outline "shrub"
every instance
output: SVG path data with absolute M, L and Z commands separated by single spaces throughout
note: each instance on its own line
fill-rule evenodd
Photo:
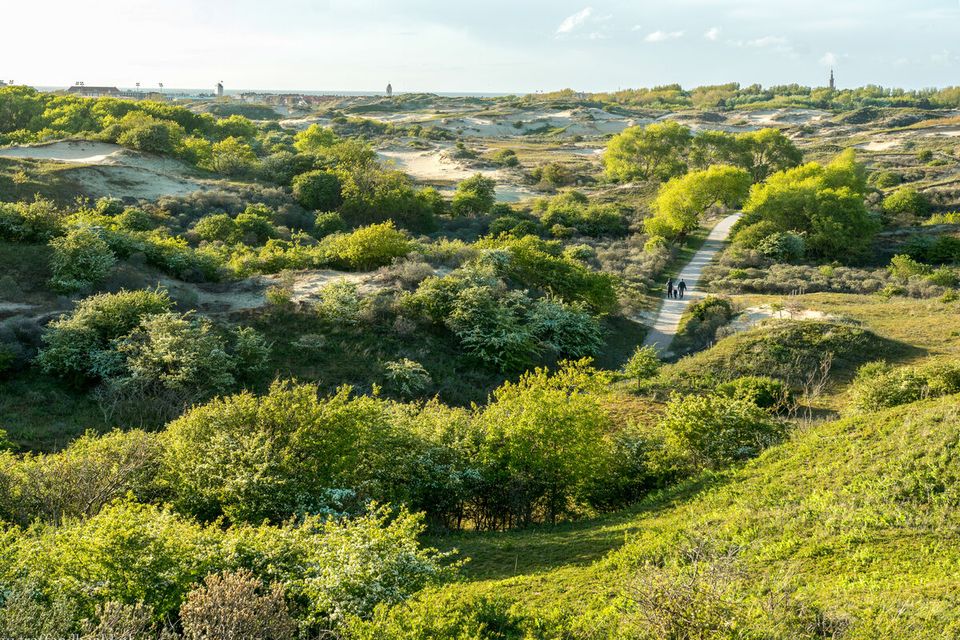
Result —
M 500 149 L 491 156 L 491 161 L 495 164 L 506 167 L 514 167 L 519 165 L 520 163 L 515 151 L 511 149 Z
M 359 294 L 358 285 L 341 278 L 324 286 L 319 292 L 319 300 L 316 304 L 316 311 L 323 318 L 334 323 L 344 325 L 354 325 L 360 323 L 363 301 Z
M 881 189 L 890 188 L 899 185 L 903 181 L 903 177 L 897 173 L 889 171 L 874 172 L 870 177 L 875 186 Z
M 389 264 L 394 259 L 407 255 L 411 250 L 411 243 L 405 233 L 395 228 L 391 221 L 359 228 L 348 234 L 336 234 L 326 237 L 320 247 L 321 253 L 327 256 L 332 265 L 354 270 L 369 270 Z
M 200 239 L 210 242 L 218 241 L 230 244 L 237 242 L 239 238 L 237 226 L 232 217 L 225 213 L 221 213 L 204 217 L 196 222 L 193 229 Z
M 235 522 L 281 521 L 295 514 L 323 513 L 329 506 L 328 489 L 357 487 L 368 470 L 359 463 L 366 456 L 372 456 L 371 428 L 383 429 L 384 438 L 392 432 L 384 403 L 368 397 L 354 398 L 345 387 L 329 398 L 318 399 L 315 386 L 274 383 L 266 396 L 258 397 L 245 393 L 218 399 L 194 408 L 169 425 L 165 434 L 164 474 L 172 488 L 175 504 L 184 512 L 211 519 L 223 514 Z M 385 446 L 380 454 L 389 457 L 396 451 Z
M 912 276 L 923 275 L 929 272 L 929 267 L 914 260 L 907 255 L 901 254 L 894 256 L 891 260 L 889 270 L 892 277 L 902 281 L 908 281 Z
M 805 242 L 802 235 L 792 232 L 774 232 L 755 245 L 757 250 L 763 256 L 779 262 L 799 262 L 805 257 Z
M 10 241 L 21 242 L 46 242 L 61 233 L 63 226 L 63 217 L 52 201 L 38 198 L 31 203 L 23 202 L 12 203 L 0 202 L 0 238 Z
M 150 315 L 169 311 L 172 304 L 166 291 L 140 290 L 96 295 L 81 300 L 70 314 L 62 316 L 48 325 L 43 334 L 44 346 L 38 355 L 37 360 L 43 371 L 78 382 L 101 377 L 100 367 L 113 340 L 123 337 L 139 325 L 142 319 Z
M 342 205 L 341 181 L 335 173 L 328 171 L 311 171 L 297 176 L 292 181 L 294 198 L 304 207 L 311 210 L 331 211 Z
M 418 396 L 427 390 L 433 382 L 429 373 L 419 362 L 404 358 L 397 361 L 392 361 L 384 363 L 386 381 L 389 389 L 400 396 L 408 399 Z
M 542 299 L 535 302 L 528 316 L 528 321 L 531 325 L 533 333 L 546 348 L 561 356 L 579 359 L 588 356 L 595 356 L 600 352 L 604 344 L 603 331 L 598 321 L 586 311 L 583 304 L 569 305 L 557 300 Z
M 481 214 L 489 212 L 495 202 L 495 183 L 493 179 L 487 178 L 480 174 L 476 174 L 472 177 L 460 182 L 453 197 L 451 209 L 454 215 L 461 216 Z
M 189 593 L 180 608 L 180 615 L 184 640 L 237 640 L 258 638 L 266 640 L 293 640 L 297 637 L 296 626 L 287 609 L 283 587 L 277 583 L 265 589 L 262 581 L 247 570 L 208 575 L 202 584 Z
M 316 214 L 313 227 L 313 235 L 317 238 L 322 238 L 331 234 L 346 231 L 346 226 L 341 214 L 334 212 L 320 212 Z
M 608 382 L 607 377 L 589 367 L 588 361 L 564 363 L 554 375 L 543 369 L 527 372 L 515 383 L 507 382 L 495 391 L 491 401 L 478 416 L 484 437 L 481 456 L 489 486 L 496 487 L 496 499 L 506 502 L 494 506 L 489 527 L 529 523 L 540 513 L 551 522 L 564 515 L 572 503 L 583 498 L 587 488 L 602 469 L 609 453 L 604 435 L 609 425 L 609 418 L 599 402 L 599 393 Z
M 99 398 L 105 407 L 114 407 L 130 418 L 134 411 L 143 423 L 161 422 L 177 415 L 186 407 L 210 397 L 228 392 L 237 386 L 237 373 L 249 376 L 250 372 L 239 370 L 240 362 L 208 319 L 170 313 L 145 317 L 138 327 L 116 342 L 110 355 L 114 369 L 105 371 L 107 382 Z M 244 365 L 262 367 L 262 362 L 256 357 L 265 355 L 265 344 L 250 328 L 241 331 L 238 341 Z
M 117 259 L 108 245 L 97 232 L 88 228 L 82 227 L 70 230 L 65 236 L 51 240 L 50 245 L 53 250 L 51 264 L 53 273 L 51 284 L 55 289 L 65 292 L 73 292 L 87 289 L 100 282 L 111 272 Z
M 960 392 L 960 363 L 949 361 L 936 361 L 920 366 L 894 368 L 882 361 L 867 363 L 859 368 L 852 387 L 853 403 L 854 408 L 859 411 L 872 411 L 914 402 L 929 397 L 937 397 Z
M 546 227 L 553 227 L 557 225 L 574 228 L 582 234 L 591 236 L 620 235 L 626 231 L 626 219 L 614 205 L 590 204 L 584 195 L 574 190 L 548 199 L 542 199 L 534 202 L 534 210 L 540 214 L 542 224 Z
M 930 205 L 929 201 L 926 196 L 912 188 L 908 187 L 902 187 L 884 198 L 882 206 L 885 212 L 892 214 L 910 214 L 918 216 L 922 216 L 928 213 Z
M 780 410 L 788 408 L 792 403 L 792 395 L 789 389 L 782 381 L 762 376 L 743 376 L 728 382 L 719 384 L 716 388 L 716 393 L 729 398 L 748 401 L 763 409 L 769 409 Z
M 680 459 L 695 468 L 718 469 L 731 463 L 753 457 L 766 448 L 780 441 L 785 433 L 783 425 L 751 401 L 714 395 L 672 397 L 660 426 L 668 433 L 668 448 Z
M 251 147 L 240 138 L 231 136 L 213 145 L 211 152 L 211 169 L 226 176 L 243 176 L 249 174 L 253 169 L 256 163 L 256 155 Z

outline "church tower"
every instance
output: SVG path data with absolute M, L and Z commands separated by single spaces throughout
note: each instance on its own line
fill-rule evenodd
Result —
M 386 93 L 387 97 L 392 97 L 393 91 L 392 86 L 389 82 L 386 88 Z
M 830 74 L 829 87 L 832 91 L 836 89 L 833 69 L 831 68 Z

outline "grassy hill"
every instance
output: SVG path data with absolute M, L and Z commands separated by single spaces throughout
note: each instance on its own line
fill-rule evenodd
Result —
M 442 546 L 455 546 L 474 559 L 465 570 L 469 582 L 462 589 L 504 594 L 522 600 L 525 613 L 540 616 L 557 607 L 575 612 L 579 635 L 602 636 L 616 625 L 618 637 L 653 637 L 714 638 L 755 637 L 932 638 L 955 637 L 960 631 L 960 593 L 956 576 L 960 563 L 960 539 L 958 535 L 960 407 L 956 396 L 824 424 L 801 433 L 740 469 L 708 477 L 650 499 L 629 512 L 561 528 L 494 534 L 465 534 L 437 540 Z

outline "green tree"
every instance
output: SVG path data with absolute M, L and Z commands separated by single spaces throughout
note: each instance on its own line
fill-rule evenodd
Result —
M 729 207 L 737 207 L 749 192 L 752 180 L 749 173 L 745 170 L 726 165 L 715 165 L 705 170 L 691 172 L 683 176 L 674 178 L 661 186 L 653 204 L 654 216 L 643 221 L 648 234 L 671 238 L 686 234 L 698 227 L 701 214 L 710 206 L 719 203 Z
M 622 372 L 625 377 L 636 380 L 639 391 L 642 381 L 654 377 L 658 372 L 662 364 L 655 347 L 651 346 L 642 346 L 637 348 L 623 367 Z
M 684 172 L 686 168 L 685 157 L 691 142 L 691 129 L 672 121 L 662 123 L 651 124 L 645 127 L 630 127 L 611 139 L 604 155 L 604 163 L 607 176 L 612 180 L 626 181 L 638 179 L 645 180 L 655 179 L 662 181 Z
M 852 150 L 847 150 L 826 166 L 810 163 L 772 175 L 763 183 L 754 186 L 744 207 L 745 214 L 744 229 L 763 220 L 771 224 L 770 231 L 795 232 L 805 235 L 808 254 L 821 258 L 847 260 L 855 258 L 869 247 L 879 225 L 868 213 L 865 206 L 866 177 L 863 165 L 857 162 Z

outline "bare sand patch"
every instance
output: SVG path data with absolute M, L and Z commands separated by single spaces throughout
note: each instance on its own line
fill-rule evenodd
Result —
M 786 319 L 793 320 L 827 320 L 835 317 L 821 311 L 810 309 L 793 309 L 786 306 L 782 309 L 774 309 L 772 305 L 760 305 L 743 310 L 730 324 L 730 328 L 734 331 L 745 331 L 765 321 Z
M 47 144 L 19 146 L 0 149 L 0 157 L 31 159 L 93 164 L 103 163 L 113 156 L 125 152 L 124 148 L 118 145 L 107 143 L 87 141 L 61 141 Z

